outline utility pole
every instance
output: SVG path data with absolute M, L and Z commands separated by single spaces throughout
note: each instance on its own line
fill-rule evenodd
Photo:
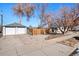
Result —
M 3 15 L 1 13 L 1 31 L 3 31 Z
M 1 11 L 1 15 L 0 13 L 1 21 L 1 32 L 3 35 L 3 18 L 2 9 Z

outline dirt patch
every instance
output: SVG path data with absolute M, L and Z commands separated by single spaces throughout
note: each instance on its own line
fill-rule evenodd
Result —
M 64 36 L 61 34 L 55 34 L 57 35 L 53 34 L 51 35 L 49 35 L 49 36 L 45 38 L 45 40 L 49 40 L 54 38 Z
M 72 38 L 64 41 L 59 42 L 59 43 L 69 46 L 74 47 L 78 42 L 79 44 L 79 40 L 74 39 L 76 38 Z

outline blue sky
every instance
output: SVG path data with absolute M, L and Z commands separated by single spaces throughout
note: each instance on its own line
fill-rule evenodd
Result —
M 18 22 L 18 18 L 14 13 L 12 9 L 12 7 L 16 5 L 15 3 L 0 3 L 0 10 L 2 10 L 4 12 L 2 12 L 4 16 L 3 19 L 3 23 L 4 25 L 9 24 L 14 22 Z M 40 21 L 38 16 L 39 12 L 38 10 L 35 10 L 35 15 L 38 15 L 36 16 L 31 17 L 29 22 L 25 20 L 28 18 L 24 17 L 23 16 L 22 23 L 23 25 L 27 26 L 32 25 L 30 26 L 34 26 L 34 27 L 39 25 Z M 57 3 L 51 3 L 49 4 L 48 5 L 47 12 L 50 12 L 57 13 L 57 12 L 60 8 L 64 6 L 73 7 L 74 4 L 68 3 L 63 4 L 65 3 L 61 4 Z M 35 4 L 38 5 L 40 4 Z M 1 14 L 1 11 L 0 12 Z

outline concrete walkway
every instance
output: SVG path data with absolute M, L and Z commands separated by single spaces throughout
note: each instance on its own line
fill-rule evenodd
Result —
M 58 43 L 56 43 L 70 38 L 71 38 L 75 36 L 78 36 L 78 33 L 74 33 L 72 34 L 66 35 L 62 37 L 55 38 L 50 40 L 45 40 L 43 39 L 47 36 L 46 35 L 42 35 L 37 37 L 36 35 L 36 37 L 34 36 L 23 35 L 17 36 L 10 36 L 2 37 L 0 40 L 0 56 L 66 56 L 70 54 L 70 52 L 71 52 L 76 48 L 68 46 Z

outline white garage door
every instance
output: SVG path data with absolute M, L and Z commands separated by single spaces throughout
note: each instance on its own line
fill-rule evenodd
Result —
M 15 35 L 15 28 L 6 28 L 6 33 L 4 34 L 9 35 Z
M 4 28 L 3 31 L 3 35 L 13 35 L 22 34 L 26 34 L 26 28 Z
M 26 29 L 24 28 L 16 28 L 16 34 L 26 34 Z

